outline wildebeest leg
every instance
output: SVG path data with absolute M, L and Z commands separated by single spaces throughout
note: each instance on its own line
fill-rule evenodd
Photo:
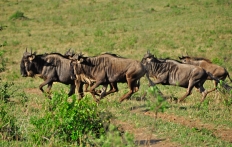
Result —
M 89 84 L 85 83 L 85 88 L 84 92 L 90 92 L 91 93 L 90 89 L 89 91 L 88 88 L 89 87 L 90 87 L 94 85 L 93 83 Z M 97 90 L 96 92 L 95 88 L 93 93 L 98 96 L 100 96 L 99 92 L 100 94 L 101 92 L 101 90 Z
M 140 79 L 138 80 L 136 80 L 135 83 L 133 90 L 134 93 L 138 91 L 140 86 Z M 154 86 L 155 86 L 155 85 L 154 84 Z
M 40 84 L 39 88 L 44 93 L 43 87 L 46 85 L 49 84 L 48 86 L 48 90 L 50 90 L 52 85 L 52 79 L 51 78 L 47 78 L 42 84 Z M 50 83 L 50 84 L 49 83 Z
M 186 92 L 184 96 L 179 99 L 178 98 L 178 103 L 182 102 L 186 97 L 190 95 L 192 90 L 194 86 L 193 82 L 190 81 Z
M 81 82 L 78 89 L 79 99 L 82 99 L 84 96 L 83 87 L 84 83 L 82 82 Z
M 204 88 L 205 87 L 201 86 L 200 85 L 199 90 L 202 95 L 201 104 L 203 102 L 208 93 Z
M 51 98 L 51 91 L 50 93 L 53 83 L 54 82 L 51 82 L 47 84 L 47 91 L 46 89 L 47 96 L 50 100 Z
M 100 81 L 96 81 L 96 83 L 92 86 L 91 86 L 89 91 L 92 95 L 96 102 L 100 101 L 96 98 L 95 94 L 96 96 L 95 88 L 99 86 L 102 82 Z
M 75 92 L 75 84 L 71 84 L 70 86 L 70 90 L 68 94 L 68 96 L 70 96 L 74 94 Z
M 48 82 L 47 91 L 46 91 L 49 95 L 50 93 L 50 91 L 52 87 L 53 83 L 54 82 L 50 82 L 49 84 Z
M 124 95 L 120 98 L 120 102 L 124 101 L 126 99 L 130 98 L 131 96 L 134 92 L 133 91 L 136 84 L 135 82 L 137 82 L 137 81 L 130 78 L 127 78 L 128 88 L 129 86 L 129 92 Z
M 216 90 L 217 88 L 218 82 L 214 80 L 213 83 L 214 81 L 214 88 L 208 91 L 208 93 Z
M 101 99 L 106 96 L 106 92 L 108 85 L 109 84 L 103 84 L 102 90 L 100 95 L 100 99 Z
M 155 84 L 149 77 L 148 73 L 146 73 L 146 76 L 149 82 L 149 86 L 155 86 Z
M 79 100 L 83 98 L 84 96 L 83 87 L 84 83 L 80 81 L 80 78 L 79 78 L 75 80 L 75 83 L 76 89 L 79 95 Z
M 115 82 L 111 83 L 110 84 L 110 89 L 107 93 L 106 91 L 106 95 L 116 92 L 118 92 L 118 90 L 117 83 Z
M 85 88 L 84 92 L 88 92 L 89 83 L 88 85 L 86 82 L 85 87 Z

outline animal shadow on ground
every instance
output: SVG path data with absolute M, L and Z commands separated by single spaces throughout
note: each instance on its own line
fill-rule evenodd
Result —
M 142 146 L 148 146 L 156 144 L 162 141 L 167 140 L 165 139 L 153 139 L 149 140 L 137 140 L 136 139 L 135 144 Z

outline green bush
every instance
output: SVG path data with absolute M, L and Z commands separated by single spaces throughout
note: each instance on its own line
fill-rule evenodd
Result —
M 2 82 L 0 78 L 0 100 L 3 102 L 8 102 L 10 97 L 11 93 L 9 89 L 11 89 L 11 88 L 14 84 L 13 83 L 3 82 Z
M 55 92 L 53 95 L 51 102 L 50 99 L 46 105 L 45 103 L 45 111 L 44 116 L 35 116 L 30 119 L 30 123 L 34 126 L 34 130 L 31 136 L 33 140 L 37 144 L 41 144 L 46 143 L 46 140 L 56 140 L 73 143 L 75 142 L 79 145 L 86 144 L 91 144 L 90 138 L 95 138 L 105 134 L 105 130 L 106 130 L 109 119 L 102 115 L 103 112 L 98 111 L 97 104 L 91 99 L 93 98 L 85 97 L 81 100 L 79 102 L 74 94 L 70 99 L 66 94 Z
M 21 139 L 21 135 L 19 127 L 16 125 L 16 121 L 17 121 L 15 117 L 9 114 L 8 111 L 10 109 L 8 105 L 2 102 L 4 101 L 0 100 L 0 136 L 1 136 L 0 140 L 10 141 L 11 140 L 19 140 Z
M 148 105 L 150 108 L 150 109 L 155 111 L 157 115 L 158 112 L 164 112 L 169 106 L 168 102 L 166 100 L 163 96 L 163 95 L 160 90 L 159 90 L 157 86 L 153 86 L 151 87 L 147 90 L 149 94 L 149 96 L 150 96 L 154 97 L 155 101 L 156 102 L 150 101 L 148 101 Z

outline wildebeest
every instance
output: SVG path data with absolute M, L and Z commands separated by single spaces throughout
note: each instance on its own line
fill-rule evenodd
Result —
M 36 54 L 31 52 L 32 53 L 26 51 L 23 55 L 20 66 L 21 75 L 24 77 L 33 77 L 36 75 L 40 75 L 38 76 L 44 80 L 44 82 L 43 83 L 39 85 L 39 89 L 43 92 L 44 92 L 43 88 L 46 84 L 47 86 L 47 91 L 49 94 L 53 84 L 53 82 L 59 82 L 68 85 L 70 84 L 70 90 L 68 94 L 69 96 L 75 93 L 75 85 L 74 80 L 71 79 L 71 76 L 69 71 L 71 70 L 70 67 L 71 60 L 68 59 L 62 55 L 58 53 L 43 54 L 37 55 Z
M 80 90 L 79 93 L 83 93 L 83 83 L 85 86 L 84 92 L 88 92 L 88 87 L 92 86 L 94 83 L 96 81 L 87 77 L 83 74 L 79 74 L 81 75 L 73 75 L 72 78 L 74 80 L 76 80 L 76 83 L 75 81 L 77 88 L 78 86 L 77 90 Z M 117 92 L 118 90 L 117 84 L 112 84 L 114 83 L 110 84 L 110 90 L 105 94 L 114 93 L 112 92 Z M 69 59 L 73 59 L 74 54 L 75 55 L 74 51 L 71 51 L 71 48 L 63 55 Z M 103 87 L 102 90 L 104 91 L 106 90 L 105 88 L 107 87 Z M 77 57 L 79 55 L 82 55 L 82 53 L 78 54 L 77 53 Z M 99 96 L 99 95 L 100 94 L 96 93 L 95 94 Z M 117 55 L 115 54 L 111 54 L 115 56 Z M 84 95 L 82 94 L 81 96 L 83 97 Z M 97 91 L 99 92 L 100 90 Z M 104 94 L 103 92 L 102 94 Z
M 71 51 L 71 47 L 64 55 L 66 58 L 70 59 L 75 55 L 74 51 Z
M 232 82 L 232 81 L 227 70 L 225 68 L 218 65 L 214 64 L 208 59 L 196 57 L 184 56 L 178 58 L 183 62 L 181 63 L 183 63 L 199 66 L 203 68 L 207 72 L 211 73 L 212 75 L 218 79 L 218 80 L 215 80 L 211 77 L 213 76 L 208 76 L 207 80 L 214 80 L 214 85 L 215 87 L 211 90 L 209 92 L 213 91 L 217 89 L 217 86 L 219 82 L 219 80 L 224 80 L 223 81 L 226 79 L 227 76 L 229 78 L 231 82 Z
M 85 57 L 81 55 L 76 56 L 76 59 L 72 61 L 72 65 L 74 70 L 72 72 L 76 75 L 78 75 L 83 74 L 92 79 L 95 79 L 96 82 L 94 84 L 90 89 L 89 92 L 91 92 L 94 98 L 94 92 L 93 90 L 100 85 L 102 85 L 106 88 L 107 85 L 110 84 L 114 87 L 117 86 L 117 82 L 127 83 L 129 88 L 129 92 L 124 95 L 120 98 L 120 102 L 130 97 L 134 93 L 138 91 L 140 85 L 139 81 L 142 76 L 146 73 L 145 67 L 138 61 L 131 59 L 120 57 L 114 54 L 106 53 L 98 56 L 92 57 Z M 107 95 L 108 94 L 104 94 L 101 98 Z
M 92 86 L 95 81 L 93 79 L 89 79 L 89 78 L 82 74 L 80 75 L 71 75 L 71 79 L 73 80 L 77 80 L 77 79 L 82 81 L 82 85 L 83 84 L 85 85 L 85 89 L 84 92 L 87 92 L 88 90 L 88 88 L 91 84 Z M 74 51 L 71 51 L 71 47 L 64 55 L 64 57 L 69 58 L 67 59 L 72 59 L 75 54 Z M 78 93 L 81 94 L 81 97 L 85 96 L 83 95 L 83 91 Z M 83 89 L 79 89 L 83 87 L 81 87 L 76 89 L 81 90 Z M 76 83 L 79 84 L 81 83 Z
M 177 61 L 169 62 L 159 60 L 153 56 L 150 52 L 147 52 L 144 56 L 141 62 L 144 64 L 147 70 L 149 76 L 157 80 L 153 83 L 156 84 L 169 85 L 173 85 L 182 87 L 187 88 L 187 90 L 184 96 L 177 100 L 179 102 L 183 101 L 186 97 L 190 95 L 193 88 L 194 87 L 195 87 L 199 90 L 202 95 L 201 103 L 202 102 L 203 102 L 205 98 L 208 93 L 203 86 L 203 85 L 206 80 L 208 75 L 207 74 L 205 70 L 200 67 L 192 65 L 188 65 L 179 63 Z

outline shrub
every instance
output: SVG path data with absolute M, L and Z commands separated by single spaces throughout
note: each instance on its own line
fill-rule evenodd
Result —
M 8 101 L 10 97 L 11 93 L 9 89 L 13 86 L 13 83 L 3 82 L 2 82 L 0 78 L 1 83 L 0 84 L 0 100 L 3 102 L 8 102 Z
M 16 118 L 8 113 L 9 108 L 10 107 L 6 104 L 2 102 L 4 101 L 0 100 L 0 136 L 1 136 L 0 140 L 8 140 L 6 141 L 15 140 L 20 140 L 21 138 L 21 134 L 19 130 L 20 130 L 18 126 L 16 124 L 16 120 L 17 122 Z
M 31 136 L 33 140 L 38 144 L 46 143 L 46 140 L 52 140 L 56 139 L 61 141 L 73 143 L 75 142 L 79 145 L 86 144 L 91 144 L 90 138 L 100 137 L 100 136 L 105 134 L 105 132 L 109 118 L 105 118 L 105 115 L 102 115 L 103 112 L 98 111 L 98 108 L 96 103 L 92 101 L 92 99 L 86 96 L 80 101 L 76 100 L 76 96 L 74 95 L 69 99 L 67 95 L 62 93 L 55 92 L 53 95 L 52 100 L 45 104 L 45 108 L 50 108 L 45 110 L 45 114 L 41 117 L 39 116 L 35 116 L 30 119 L 30 123 L 34 126 L 34 130 Z
M 151 87 L 147 90 L 149 94 L 149 96 L 154 96 L 155 100 L 155 102 L 148 101 L 148 105 L 150 108 L 150 109 L 155 111 L 156 115 L 157 115 L 158 112 L 164 112 L 169 106 L 168 102 L 167 102 L 162 93 L 158 88 L 157 86 L 152 86 L 154 87 Z

